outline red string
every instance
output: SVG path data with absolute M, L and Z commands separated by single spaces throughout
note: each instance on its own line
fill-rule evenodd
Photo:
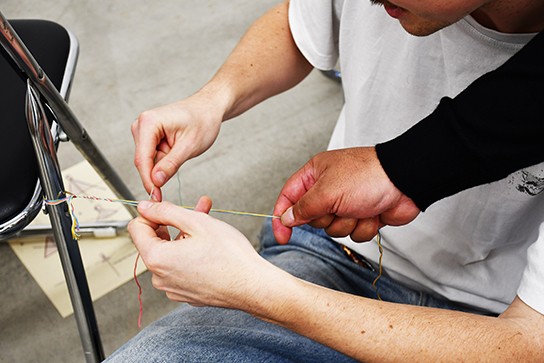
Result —
M 135 261 L 134 270 L 134 280 L 138 288 L 139 313 L 138 318 L 138 328 L 141 328 L 141 323 L 143 312 L 142 292 L 142 288 L 140 284 L 138 279 L 137 274 L 138 261 L 140 257 L 140 253 L 138 253 Z

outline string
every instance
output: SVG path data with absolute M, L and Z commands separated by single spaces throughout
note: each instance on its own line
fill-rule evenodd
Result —
M 381 243 L 381 235 L 379 231 L 378 232 L 376 238 L 377 243 L 379 251 L 379 272 L 377 276 L 374 280 L 372 284 L 376 292 L 377 298 L 381 301 L 383 300 L 382 299 L 379 293 L 377 283 L 378 281 L 381 277 L 383 273 L 383 267 L 382 263 L 383 255 L 383 247 Z
M 131 200 L 108 198 L 84 195 L 79 195 L 73 194 L 69 192 L 64 192 L 66 195 L 66 197 L 50 200 L 44 200 L 45 204 L 50 205 L 57 205 L 65 202 L 71 205 L 71 201 L 74 199 L 84 199 L 98 201 L 102 201 L 114 203 L 117 203 L 134 206 L 138 206 L 139 201 Z M 267 214 L 223 209 L 212 208 L 209 212 L 216 213 L 220 213 L 238 215 L 258 217 L 276 219 L 281 217 L 278 216 Z M 196 208 L 193 206 L 179 206 L 185 209 L 193 210 Z M 72 216 L 76 221 L 78 227 L 79 225 L 77 219 L 72 212 Z
M 55 206 L 53 205 L 58 205 L 66 202 L 68 206 L 71 217 L 72 222 L 71 229 L 72 236 L 74 240 L 79 240 L 80 236 L 78 233 L 79 229 L 79 223 L 72 201 L 74 195 L 70 193 L 66 192 L 67 196 L 63 198 L 54 200 L 44 200 L 45 204 Z
M 143 302 L 142 298 L 143 290 L 141 285 L 139 282 L 137 274 L 138 262 L 140 258 L 140 252 L 138 251 L 135 261 L 133 273 L 133 277 L 138 289 L 138 293 L 137 298 L 138 296 L 139 309 L 138 319 L 137 321 L 138 327 L 140 330 L 143 314 Z M 151 200 L 154 192 L 155 186 L 153 185 L 149 194 L 148 199 Z
M 140 257 L 140 253 L 138 251 L 135 261 L 133 273 L 133 277 L 138 289 L 138 293 L 139 311 L 137 323 L 140 330 L 141 326 L 141 325 L 143 313 L 143 304 L 142 295 L 143 291 L 140 283 L 139 282 L 137 275 L 138 261 Z
M 182 200 L 182 196 L 181 189 L 182 189 L 181 184 L 181 180 L 179 170 L 176 174 L 176 176 L 178 187 L 178 204 L 181 205 L 183 204 Z

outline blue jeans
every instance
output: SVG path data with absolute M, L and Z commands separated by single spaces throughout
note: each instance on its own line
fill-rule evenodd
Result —
M 241 311 L 208 307 L 198 308 L 186 304 L 155 322 L 143 330 L 111 356 L 107 362 L 317 362 L 354 362 L 350 358 L 334 350 L 284 328 L 260 320 Z M 291 240 L 288 245 L 278 245 L 273 236 L 270 221 L 266 221 L 262 231 L 261 238 L 262 249 L 261 254 L 267 260 L 299 278 L 333 289 L 365 297 L 376 298 L 376 290 L 371 284 L 378 274 L 374 267 L 355 263 L 338 244 L 331 240 L 323 231 L 306 226 L 295 229 Z M 384 300 L 401 303 L 459 310 L 465 310 L 455 304 L 403 286 L 384 275 L 378 282 L 379 296 Z

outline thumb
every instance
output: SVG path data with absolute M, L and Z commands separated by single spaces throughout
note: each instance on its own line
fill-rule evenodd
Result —
M 328 205 L 327 200 L 320 188 L 319 182 L 317 182 L 292 206 L 285 211 L 281 216 L 281 221 L 285 226 L 290 227 L 301 225 L 322 217 L 329 215 L 330 213 L 331 206 Z
M 153 169 L 151 174 L 154 185 L 161 188 L 178 170 L 181 166 L 190 156 L 190 149 L 183 144 L 178 142 L 171 149 L 161 150 L 162 157 L 159 156 L 159 160 Z
M 160 188 L 165 185 L 168 180 L 174 175 L 181 165 L 177 163 L 170 157 L 165 157 L 153 168 L 152 173 L 152 180 L 153 184 Z
M 151 222 L 164 226 L 172 226 L 185 233 L 191 235 L 195 230 L 195 226 L 199 224 L 198 221 L 199 216 L 204 214 L 184 209 L 169 202 L 155 202 L 146 200 L 140 202 L 138 205 L 138 211 L 141 215 L 144 218 Z

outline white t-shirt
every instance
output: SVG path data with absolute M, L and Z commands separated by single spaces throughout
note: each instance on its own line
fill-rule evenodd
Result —
M 368 0 L 291 0 L 289 15 L 291 30 L 296 43 L 304 55 L 317 69 L 332 69 L 339 62 L 345 96 L 345 103 L 329 145 L 330 149 L 373 145 L 396 137 L 434 110 L 442 96 L 454 97 L 481 75 L 498 67 L 525 45 L 535 34 L 504 34 L 482 27 L 470 16 L 430 36 L 416 37 L 408 34 L 395 19 L 389 17 L 382 7 L 372 6 Z M 539 226 L 544 219 L 544 193 L 539 193 L 544 187 L 544 168 L 542 164 L 514 173 L 502 180 L 467 190 L 436 203 L 407 226 L 382 228 L 382 239 L 384 250 L 383 265 L 390 276 L 409 286 L 443 296 L 452 300 L 497 313 L 501 312 L 513 301 L 525 268 L 525 274 L 518 294 L 526 303 L 544 313 L 544 236 L 533 245 L 527 266 L 527 248 L 537 240 Z M 347 237 L 338 240 L 374 262 L 378 262 L 379 252 L 375 243 L 356 244 Z

